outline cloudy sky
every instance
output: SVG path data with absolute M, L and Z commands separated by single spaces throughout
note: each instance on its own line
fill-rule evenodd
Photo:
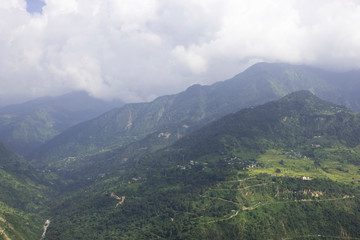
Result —
M 360 1 L 354 0 L 158 0 L 0 0 L 0 105 L 40 96 L 60 94 L 75 90 L 85 90 L 94 96 L 102 98 L 120 98 L 128 102 L 152 100 L 156 96 L 178 92 L 195 83 L 210 84 L 216 81 L 228 79 L 256 62 L 285 62 L 297 64 L 304 64 L 339 70 L 360 69 Z

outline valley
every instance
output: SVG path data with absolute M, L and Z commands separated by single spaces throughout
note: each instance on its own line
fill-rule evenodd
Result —
M 194 85 L 179 94 L 169 95 L 160 97 L 151 102 L 130 104 L 108 112 L 96 118 L 79 124 L 68 129 L 39 148 L 32 156 L 32 163 L 37 166 L 50 165 L 68 157 L 93 155 L 102 151 L 128 151 L 126 158 L 130 158 L 138 152 L 129 145 L 150 149 L 147 153 L 154 151 L 173 144 L 178 139 L 221 117 L 235 112 L 241 109 L 255 106 L 278 99 L 292 92 L 302 90 L 310 90 L 316 95 L 324 99 L 338 104 L 345 105 L 355 111 L 360 111 L 360 103 L 355 92 L 360 90 L 357 85 L 358 75 L 351 72 L 339 73 L 333 73 L 311 67 L 282 64 L 259 63 L 230 79 L 208 86 Z M 160 133 L 170 134 L 168 138 L 158 138 Z
M 334 84 L 348 74 L 330 75 L 326 71 L 282 64 L 258 64 L 232 79 L 209 86 L 193 86 L 182 93 L 161 97 L 149 103 L 128 104 L 99 116 L 68 128 L 42 145 L 25 159 L 12 151 L 5 143 L 0 145 L 0 239 L 202 239 L 360 239 L 360 114 L 352 110 L 358 110 L 358 99 L 344 89 L 342 93 Z M 358 79 L 352 73 L 343 86 L 349 86 Z M 330 102 L 345 103 L 350 108 Z
M 309 236 L 358 236 L 359 210 L 358 169 L 359 163 L 357 150 L 358 114 L 350 111 L 343 107 L 325 102 L 308 92 L 300 91 L 279 100 L 255 108 L 245 109 L 216 121 L 184 137 L 171 146 L 144 157 L 140 157 L 138 161 L 128 161 L 120 165 L 117 174 L 103 176 L 78 193 L 74 193 L 72 200 L 87 194 L 89 202 L 81 204 L 82 213 L 75 209 L 66 201 L 61 203 L 69 213 L 82 216 L 86 228 L 96 224 L 99 229 L 95 235 L 99 238 L 120 238 L 200 239 L 247 238 L 275 239 L 288 237 Z M 126 196 L 126 202 L 114 208 L 114 203 L 109 201 L 110 190 L 118 196 Z M 55 225 L 53 234 L 66 234 L 66 222 L 59 217 L 60 225 Z M 102 210 L 90 208 L 95 202 L 97 206 L 102 206 Z M 97 218 L 87 219 L 86 211 Z M 284 114 L 288 117 L 288 121 L 284 122 Z M 86 233 L 80 231 L 78 236 Z M 336 216 L 338 222 L 332 220 Z M 332 127 L 336 124 L 337 130 Z

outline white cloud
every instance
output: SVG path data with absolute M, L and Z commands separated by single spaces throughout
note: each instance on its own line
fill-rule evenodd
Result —
M 63 1 L 53 0 L 45 0 L 46 5 L 43 8 L 43 13 L 46 15 L 53 17 L 61 17 L 61 15 L 76 14 L 80 12 L 78 10 L 79 6 L 79 2 L 76 0 L 67 0 Z
M 172 53 L 177 60 L 181 63 L 186 65 L 193 73 L 197 74 L 202 73 L 206 71 L 206 62 L 202 56 L 198 55 L 193 51 L 189 51 L 184 48 L 184 46 L 176 46 Z
M 320 66 L 338 69 L 360 68 L 360 2 L 353 0 L 279 0 L 275 1 L 265 0 L 174 0 L 170 1 L 154 0 L 46 0 L 42 15 L 26 13 L 25 0 L 0 0 L 0 100 L 14 96 L 31 97 L 63 93 L 67 91 L 81 89 L 86 90 L 95 96 L 104 98 L 119 97 L 127 101 L 139 101 L 148 100 L 156 96 L 180 91 L 194 83 L 202 83 L 207 84 L 230 77 L 241 71 L 250 64 L 259 61 L 279 61 Z
M 1 6 L 0 8 L 4 10 L 11 11 L 13 9 L 22 9 L 20 10 L 25 11 L 26 7 L 26 3 L 24 1 L 18 0 L 9 0 L 7 1 L 3 1 L 1 2 Z

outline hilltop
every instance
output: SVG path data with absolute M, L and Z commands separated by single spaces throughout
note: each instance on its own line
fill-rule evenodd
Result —
M 7 143 L 12 149 L 23 156 L 27 156 L 33 151 L 44 143 L 70 127 L 82 122 L 93 118 L 116 107 L 120 107 L 125 103 L 118 101 L 109 102 L 97 99 L 84 92 L 73 92 L 57 97 L 46 97 L 40 98 L 23 103 L 0 108 L 0 139 Z
M 360 103 L 357 96 L 360 89 L 358 82 L 360 76 L 359 72 L 336 73 L 310 67 L 285 64 L 278 64 L 260 63 L 253 66 L 231 79 L 208 86 L 195 85 L 178 94 L 160 97 L 149 103 L 126 104 L 124 107 L 112 110 L 92 120 L 77 125 L 65 131 L 37 150 L 33 157 L 33 163 L 40 165 L 53 165 L 70 157 L 77 159 L 103 151 L 128 151 L 129 144 L 142 142 L 138 149 L 145 149 L 144 153 L 148 153 L 170 145 L 179 139 L 204 125 L 225 115 L 247 107 L 254 106 L 277 99 L 297 90 L 309 90 L 316 95 L 322 98 L 348 107 L 356 111 L 360 110 Z M 133 159 L 136 154 L 127 154 L 124 158 Z M 132 152 L 139 152 L 136 148 Z
M 72 192 L 58 203 L 58 207 L 53 208 L 54 222 L 48 233 L 52 239 L 75 238 L 102 238 L 143 239 L 147 238 L 174 239 L 233 239 L 238 237 L 248 239 L 271 239 L 288 238 L 318 239 L 337 237 L 360 237 L 359 191 L 360 123 L 359 114 L 346 108 L 320 99 L 307 91 L 300 91 L 288 95 L 283 98 L 256 107 L 244 109 L 215 121 L 197 130 L 164 149 L 143 157 L 135 162 L 129 161 L 115 169 L 88 181 L 88 184 L 78 183 L 79 189 Z M 68 219 L 78 219 L 75 229 Z M 120 197 L 116 198 L 112 196 L 121 196 L 121 205 L 118 204 Z M 106 164 L 106 158 L 101 163 Z

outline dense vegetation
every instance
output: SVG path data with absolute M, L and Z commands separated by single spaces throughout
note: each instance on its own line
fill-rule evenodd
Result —
M 127 146 L 130 143 L 143 141 L 142 149 L 147 148 L 154 148 L 151 136 L 155 135 L 162 139 L 161 147 L 167 147 L 183 136 L 227 114 L 235 112 L 243 108 L 259 105 L 279 98 L 297 90 L 310 90 L 321 98 L 349 107 L 356 111 L 360 111 L 360 102 L 358 98 L 359 86 L 358 81 L 360 72 L 334 73 L 308 67 L 283 64 L 273 64 L 261 63 L 253 66 L 242 73 L 229 80 L 208 86 L 195 85 L 178 94 L 160 97 L 149 103 L 128 104 L 121 108 L 109 112 L 93 120 L 74 126 L 53 139 L 39 150 L 34 157 L 33 163 L 40 164 L 46 164 L 70 157 L 77 157 Z M 159 147 L 157 142 L 155 147 Z
M 47 97 L 41 98 L 20 104 L 0 108 L 0 139 L 4 141 L 18 153 L 22 155 L 28 155 L 34 150 L 69 127 L 97 116 L 116 107 L 120 107 L 124 104 L 120 101 L 109 102 L 93 98 L 84 92 L 74 92 L 57 97 Z
M 205 181 L 201 182 L 196 175 L 180 170 L 166 173 L 176 175 L 168 180 L 165 176 L 152 177 L 145 183 L 119 184 L 117 187 L 115 178 L 107 192 L 97 192 L 100 186 L 95 189 L 87 189 L 83 192 L 75 195 L 70 199 L 65 200 L 55 208 L 54 224 L 49 229 L 48 235 L 50 239 L 200 239 L 277 239 L 281 237 L 293 238 L 303 236 L 321 235 L 326 237 L 343 235 L 352 236 L 359 236 L 359 203 L 353 189 L 338 183 L 323 180 L 305 181 L 294 178 L 261 176 L 244 178 L 244 174 L 236 180 L 216 179 L 203 176 Z M 111 192 L 115 192 L 119 196 L 126 196 L 124 203 L 116 207 L 118 201 L 111 197 Z
M 52 239 L 237 239 L 321 239 L 355 237 L 360 237 L 360 212 L 358 172 L 359 168 L 359 114 L 350 111 L 346 108 L 323 101 L 308 92 L 303 91 L 291 94 L 277 101 L 229 115 L 204 127 L 183 138 L 170 147 L 134 161 L 129 161 L 118 165 L 116 170 L 106 172 L 86 181 L 73 182 L 72 192 L 54 205 L 51 210 L 54 222 L 49 228 L 48 237 Z M 307 180 L 300 179 L 301 175 L 306 175 Z
M 50 196 L 53 196 L 53 191 L 49 190 L 51 185 L 49 181 L 50 178 L 36 171 L 23 160 L 9 149 L 6 145 L 0 142 L 0 229 L 0 239 L 38 239 L 42 232 L 42 227 L 48 214 L 47 207 Z
M 320 99 L 307 91 L 294 92 L 276 101 L 268 102 L 295 90 L 311 88 L 317 95 L 359 110 L 356 80 L 358 73 L 332 74 L 307 67 L 278 64 L 259 64 L 230 80 L 205 87 L 197 85 L 180 94 L 161 97 L 150 103 L 130 104 L 69 129 L 45 145 L 32 161 L 38 165 L 36 169 L 0 142 L 0 239 L 40 239 L 45 220 L 50 219 L 50 224 L 46 233 L 46 239 L 354 239 L 360 238 L 360 115 L 343 106 L 333 104 Z M 259 106 L 236 111 L 246 106 L 252 106 L 260 103 L 266 103 Z M 343 86 L 340 91 L 337 85 L 340 81 Z

